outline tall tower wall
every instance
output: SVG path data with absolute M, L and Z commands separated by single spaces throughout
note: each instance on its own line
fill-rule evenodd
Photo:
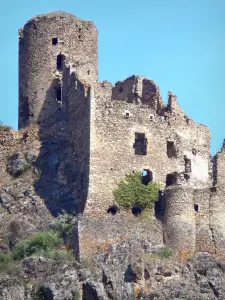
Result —
M 217 152 L 213 159 L 213 186 L 211 194 L 210 203 L 210 226 L 212 233 L 214 244 L 216 251 L 216 253 L 221 254 L 224 258 L 225 252 L 225 139 L 221 150 Z
M 70 82 L 70 76 L 72 72 L 75 72 L 78 78 L 93 85 L 97 79 L 98 70 L 97 55 L 97 31 L 93 22 L 81 20 L 70 14 L 62 12 L 54 12 L 52 13 L 37 16 L 28 21 L 25 25 L 19 32 L 19 128 L 23 127 L 31 123 L 42 123 L 50 116 L 54 116 L 62 107 L 65 112 L 67 106 L 67 89 Z
M 166 208 L 165 213 L 165 237 L 166 243 L 174 249 L 178 251 L 183 252 L 194 253 L 196 244 L 196 233 L 195 214 L 193 198 L 193 188 L 181 186 L 173 185 L 165 189 Z

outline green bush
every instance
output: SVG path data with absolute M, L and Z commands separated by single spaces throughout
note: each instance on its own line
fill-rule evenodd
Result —
M 14 260 L 20 260 L 26 257 L 30 256 L 43 250 L 45 251 L 52 250 L 53 248 L 63 244 L 63 241 L 56 232 L 52 231 L 44 231 L 42 232 L 38 232 L 29 238 L 26 239 L 16 244 L 12 251 L 12 256 Z
M 121 206 L 126 208 L 130 208 L 136 204 L 145 209 L 145 208 L 152 209 L 155 201 L 158 197 L 158 192 L 160 188 L 160 184 L 156 182 L 150 182 L 146 185 L 142 184 L 142 180 L 141 173 L 139 172 L 134 172 L 133 174 L 127 175 L 126 175 L 125 179 L 120 182 L 117 189 L 113 191 L 114 196 L 117 203 Z
M 41 251 L 37 253 L 34 254 L 37 256 L 43 256 L 43 257 L 51 259 L 55 261 L 75 261 L 75 257 L 72 251 L 62 250 L 56 250 L 52 249 L 54 250 Z
M 68 214 L 59 214 L 57 218 L 51 223 L 51 227 L 53 230 L 58 232 L 60 236 L 61 237 L 65 238 L 66 237 L 68 233 L 71 229 L 73 225 L 72 220 L 73 220 L 73 216 Z
M 0 253 L 0 270 L 5 270 L 7 267 L 13 263 L 13 259 L 11 253 L 12 252 L 8 252 L 6 253 Z
M 168 258 L 172 256 L 173 254 L 173 250 L 172 249 L 168 247 L 164 247 L 160 252 L 160 256 L 166 258 Z

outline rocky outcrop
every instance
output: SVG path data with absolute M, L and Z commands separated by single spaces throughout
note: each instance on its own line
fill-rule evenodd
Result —
M 193 257 L 182 263 L 178 260 L 173 258 L 163 258 L 151 253 L 143 255 L 139 257 L 127 257 L 122 265 L 121 262 L 124 258 L 121 251 L 127 247 L 123 244 L 116 254 L 101 261 L 101 258 L 92 265 L 85 263 L 62 261 L 57 262 L 43 257 L 35 257 L 24 259 L 21 263 L 22 270 L 21 277 L 15 276 L 4 276 L 0 277 L 0 300 L 20 300 L 43 299 L 66 300 L 108 300 L 112 299 L 117 300 L 147 300 L 151 299 L 164 300 L 178 299 L 203 300 L 225 300 L 225 262 L 207 253 L 198 253 Z

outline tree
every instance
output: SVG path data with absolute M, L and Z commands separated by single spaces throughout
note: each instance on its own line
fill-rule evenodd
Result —
M 155 201 L 157 200 L 160 187 L 160 183 L 150 181 L 147 185 L 142 184 L 142 179 L 141 172 L 135 172 L 132 174 L 126 175 L 124 180 L 123 180 L 118 184 L 118 188 L 113 191 L 113 194 L 117 203 L 121 206 L 127 208 L 127 209 L 132 207 L 135 205 L 139 205 L 143 209 L 147 208 L 152 209 Z

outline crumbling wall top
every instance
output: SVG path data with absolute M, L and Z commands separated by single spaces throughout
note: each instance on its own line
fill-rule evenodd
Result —
M 69 24 L 70 22 L 73 23 L 75 22 L 93 26 L 95 27 L 94 22 L 80 19 L 74 15 L 73 14 L 62 11 L 55 11 L 51 12 L 44 14 L 37 15 L 28 20 L 24 26 L 25 27 L 35 22 L 40 22 L 48 20 L 50 21 L 52 20 L 56 20 L 57 22 L 62 21 L 60 22 L 65 22 Z

